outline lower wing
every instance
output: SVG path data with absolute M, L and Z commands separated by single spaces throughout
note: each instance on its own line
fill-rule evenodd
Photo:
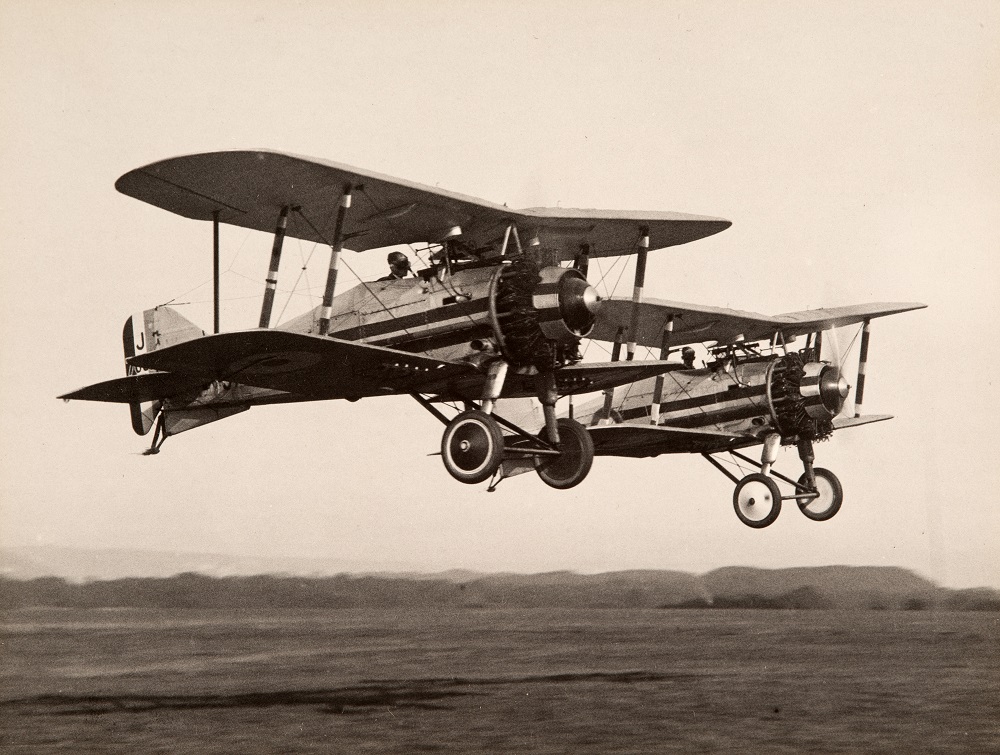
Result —
M 665 453 L 711 453 L 753 445 L 761 442 L 754 437 L 703 429 L 692 429 L 622 423 L 612 425 L 587 427 L 595 447 L 595 455 L 639 457 L 654 456 Z

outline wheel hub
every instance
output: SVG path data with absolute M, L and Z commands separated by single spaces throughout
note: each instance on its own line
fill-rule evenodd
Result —
M 491 441 L 486 431 L 476 423 L 468 422 L 456 430 L 451 443 L 452 458 L 457 467 L 468 472 L 474 471 L 483 465 L 491 452 Z

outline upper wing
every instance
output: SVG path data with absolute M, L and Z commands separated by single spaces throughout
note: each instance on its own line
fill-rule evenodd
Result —
M 634 339 L 628 333 L 634 305 L 631 299 L 613 298 L 603 302 L 590 338 L 612 342 L 621 328 L 625 339 L 653 348 L 660 347 L 669 318 L 674 317 L 671 345 L 711 341 L 723 344 L 744 341 L 752 342 L 771 338 L 779 331 L 787 342 L 796 336 L 862 322 L 870 319 L 927 307 L 920 303 L 873 303 L 826 309 L 809 310 L 772 316 L 723 308 L 649 299 L 639 304 L 639 324 Z
M 247 385 L 283 391 L 314 399 L 356 398 L 421 391 L 447 384 L 450 380 L 478 373 L 475 368 L 465 363 L 443 361 L 401 351 L 331 338 L 267 329 L 212 335 L 178 344 L 129 359 L 135 366 L 213 380 L 228 380 Z
M 561 259 L 574 259 L 582 244 L 589 244 L 591 257 L 635 253 L 641 227 L 647 227 L 653 249 L 689 242 L 725 230 L 731 223 L 723 219 L 667 212 L 632 212 L 538 208 L 522 210 L 332 162 L 269 151 L 228 151 L 182 156 L 161 161 L 125 173 L 115 184 L 120 192 L 192 219 L 212 220 L 217 211 L 220 222 L 272 233 L 282 206 L 300 208 L 288 217 L 287 236 L 324 243 L 332 242 L 337 207 L 345 184 L 353 186 L 353 203 L 345 218 L 345 246 L 358 251 L 395 245 L 439 241 L 452 226 L 461 226 L 463 239 L 474 248 L 498 247 L 510 222 L 516 224 L 525 241 L 536 235 L 543 247 L 558 249 Z

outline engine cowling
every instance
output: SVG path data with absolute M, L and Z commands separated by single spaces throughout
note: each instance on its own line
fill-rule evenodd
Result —
M 593 330 L 601 298 L 579 270 L 554 266 L 541 269 L 531 261 L 519 261 L 500 268 L 491 293 L 491 307 L 497 339 L 502 353 L 513 364 L 532 365 L 541 370 L 550 369 L 557 365 L 578 360 L 578 342 Z
M 592 331 L 600 304 L 600 299 L 595 288 L 587 283 L 586 278 L 578 270 L 556 267 L 548 267 L 539 271 L 540 280 L 532 295 L 532 304 L 539 314 L 538 324 L 544 335 L 551 340 L 562 342 L 577 342 Z
M 850 387 L 838 367 L 822 363 L 811 362 L 804 365 L 804 372 L 799 385 L 799 392 L 803 400 L 803 405 L 808 415 L 815 419 L 831 419 L 837 416 L 843 409 Z
M 798 354 L 790 354 L 776 360 L 769 366 L 766 380 L 768 402 L 779 431 L 784 437 L 799 436 L 815 439 L 827 437 L 833 430 L 832 421 L 842 410 L 850 388 L 840 369 L 836 366 L 820 362 L 807 362 Z

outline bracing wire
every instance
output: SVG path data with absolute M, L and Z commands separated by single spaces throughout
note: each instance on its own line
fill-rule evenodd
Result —
M 307 270 L 310 261 L 318 246 L 318 242 L 314 242 L 312 248 L 307 256 L 303 258 L 301 243 L 297 244 L 302 265 L 298 277 L 289 292 L 284 305 L 278 315 L 277 322 L 281 321 L 288 306 L 292 299 L 292 296 L 296 294 L 299 282 L 306 276 L 306 292 L 311 290 L 308 284 Z
M 394 320 L 398 319 L 396 315 L 392 312 L 378 296 L 367 282 L 363 280 L 353 269 L 347 261 L 342 257 L 341 261 L 347 269 L 360 283 L 386 313 Z M 316 235 L 325 245 L 332 246 L 325 237 L 316 227 L 302 211 L 300 207 L 295 209 L 301 218 L 306 222 Z M 406 327 L 401 328 L 408 335 L 412 335 Z

